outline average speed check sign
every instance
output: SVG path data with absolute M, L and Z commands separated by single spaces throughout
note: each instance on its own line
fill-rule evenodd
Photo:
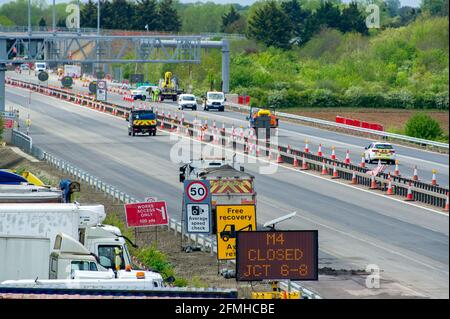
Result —
M 206 200 L 209 194 L 209 191 L 207 186 L 204 182 L 200 181 L 192 181 L 188 184 L 187 185 L 186 190 L 186 194 L 190 201 L 198 203 L 202 202 Z

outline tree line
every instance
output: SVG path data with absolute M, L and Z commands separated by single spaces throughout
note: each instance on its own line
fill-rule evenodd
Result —
M 104 0 L 100 2 L 100 19 L 101 27 L 105 29 L 138 30 L 176 32 L 180 31 L 182 26 L 180 17 L 174 5 L 173 0 L 138 0 L 134 2 L 125 0 L 116 0 L 108 1 Z M 90 0 L 82 7 L 80 15 L 81 26 L 86 27 L 97 27 L 97 1 Z

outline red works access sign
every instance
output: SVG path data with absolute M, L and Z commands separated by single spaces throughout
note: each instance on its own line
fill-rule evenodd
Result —
M 4 128 L 10 129 L 13 128 L 14 122 L 12 119 L 7 119 L 5 120 L 4 121 Z
M 125 205 L 126 218 L 128 227 L 141 227 L 152 226 L 167 225 L 168 221 L 167 206 L 165 201 L 161 201 L 157 202 L 150 202 L 130 204 Z

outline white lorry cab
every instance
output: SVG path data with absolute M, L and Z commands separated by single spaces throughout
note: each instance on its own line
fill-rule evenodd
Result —
M 76 204 L 0 204 L 0 238 L 15 238 L 16 242 L 21 238 L 25 238 L 19 242 L 27 243 L 29 247 L 37 245 L 41 251 L 40 255 L 46 256 L 48 269 L 48 258 L 55 245 L 55 240 L 58 234 L 62 233 L 78 242 L 92 255 L 98 258 L 97 262 L 104 268 L 109 268 L 114 270 L 127 268 L 132 263 L 125 239 L 118 228 L 108 225 L 101 225 L 106 216 L 103 205 L 84 206 Z M 4 254 L 10 259 L 16 258 L 17 251 L 12 250 Z M 39 258 L 34 255 L 33 249 L 26 249 L 27 253 L 31 255 L 32 260 Z M 3 277 L 0 264 L 0 279 L 15 279 Z M 5 252 L 0 248 L 0 256 Z

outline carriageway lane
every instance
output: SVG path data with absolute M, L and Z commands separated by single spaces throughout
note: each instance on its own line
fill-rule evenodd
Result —
M 289 122 L 281 121 L 278 136 L 281 145 L 290 145 L 294 148 L 304 149 L 305 139 L 308 140 L 309 147 L 311 152 L 316 153 L 320 144 L 322 144 L 322 150 L 327 156 L 331 156 L 331 147 L 335 145 L 336 157 L 343 160 L 348 149 L 350 152 L 350 158 L 353 163 L 361 163 L 361 154 L 364 150 L 364 146 L 368 146 L 372 140 L 369 139 L 353 136 Z M 419 167 L 418 168 L 419 179 L 430 182 L 433 168 L 437 170 L 437 180 L 440 185 L 448 187 L 449 183 L 449 156 L 446 154 L 441 154 L 398 145 L 396 145 L 397 156 L 400 162 L 399 167 L 400 171 L 404 176 L 411 177 L 415 166 Z M 193 112 L 188 110 L 184 112 L 186 120 L 191 120 L 196 117 L 203 120 L 207 119 L 211 127 L 214 119 L 220 128 L 223 122 L 228 128 L 233 124 L 237 127 L 247 127 L 248 123 L 245 118 L 246 114 L 230 111 L 222 112 L 207 112 L 201 111 Z M 136 101 L 133 105 L 151 105 L 157 107 L 159 111 L 170 112 L 174 116 L 176 111 L 180 119 L 182 113 L 177 110 L 177 105 L 171 102 L 155 103 Z M 108 92 L 108 100 L 112 103 L 120 105 L 131 106 L 131 102 L 123 101 L 122 96 L 118 94 Z M 32 75 L 20 74 L 10 72 L 9 76 L 20 79 L 38 83 L 37 78 Z M 80 81 L 75 81 L 74 91 L 88 92 L 88 88 L 82 86 Z M 49 83 L 52 85 L 60 85 L 55 77 L 51 75 Z M 385 171 L 393 173 L 394 169 L 393 164 Z M 376 164 L 367 164 L 368 167 L 376 168 Z
M 246 162 L 245 169 L 255 175 L 255 183 L 258 194 L 258 222 L 262 223 L 290 212 L 298 211 L 297 217 L 283 224 L 281 229 L 319 229 L 319 241 L 321 266 L 340 268 L 364 269 L 369 263 L 381 266 L 383 279 L 400 287 L 402 295 L 448 298 L 448 216 L 436 213 L 387 198 L 285 168 L 278 167 L 276 174 L 268 175 L 259 173 L 261 165 Z M 52 98 L 42 99 L 32 95 L 33 101 L 31 134 L 34 143 L 139 199 L 152 195 L 167 200 L 171 217 L 179 219 L 181 210 L 182 186 L 178 181 L 178 164 L 169 160 L 173 144 L 182 142 L 171 141 L 167 135 L 159 132 L 157 137 L 129 137 L 125 134 L 127 123 L 121 119 Z M 7 90 L 7 102 L 23 105 L 28 96 L 22 89 Z M 319 293 L 327 295 L 328 291 L 319 289 Z M 21 114 L 26 109 L 20 107 Z M 341 294 L 350 294 L 344 290 Z

